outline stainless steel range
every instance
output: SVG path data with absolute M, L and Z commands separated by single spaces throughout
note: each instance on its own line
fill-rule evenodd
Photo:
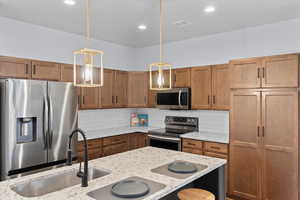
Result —
M 148 141 L 150 146 L 168 149 L 181 151 L 181 140 L 180 135 L 183 134 L 191 132 L 198 131 L 199 129 L 199 122 L 198 118 L 192 117 L 186 117 L 170 116 L 166 116 L 165 121 L 165 128 L 160 129 L 150 130 L 148 134 Z

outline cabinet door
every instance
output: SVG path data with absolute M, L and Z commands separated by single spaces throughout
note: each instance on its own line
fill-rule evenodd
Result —
M 263 200 L 280 200 L 287 199 L 294 200 L 298 199 L 298 191 L 299 187 L 298 180 L 298 123 L 298 90 L 292 91 L 281 90 L 283 91 L 271 91 L 262 93 L 262 111 L 263 139 Z
M 261 184 L 261 162 L 260 164 L 261 156 L 261 151 L 259 147 L 260 141 L 259 133 L 260 121 L 260 99 L 260 92 L 254 91 L 243 90 L 239 91 L 233 91 L 231 94 L 230 129 L 230 161 L 229 165 L 230 173 L 230 187 L 229 185 L 230 194 L 248 200 L 257 200 L 261 199 L 260 182 Z
M 114 97 L 115 107 L 126 107 L 127 105 L 128 100 L 127 96 L 128 78 L 128 72 L 124 71 L 115 71 L 115 75 L 114 90 Z
M 191 69 L 189 68 L 184 68 L 182 69 L 175 69 L 174 72 L 174 87 L 191 87 Z
M 27 79 L 27 78 L 31 78 L 31 64 L 30 60 L 22 59 L 17 58 L 0 56 L 0 77 L 22 78 Z
M 230 98 L 229 76 L 229 72 L 228 65 L 217 65 L 212 67 L 212 108 L 218 110 L 229 110 Z
M 277 56 L 267 57 L 263 60 L 262 79 L 262 87 L 270 88 L 273 87 L 298 87 L 298 73 L 299 64 L 298 59 L 299 61 L 298 55 L 285 55 L 281 56 Z
M 261 86 L 260 70 L 262 63 L 261 59 L 257 58 L 252 58 L 254 59 L 243 59 L 234 61 L 230 61 L 230 74 L 231 80 L 230 87 L 233 88 L 260 88 Z
M 149 90 L 148 97 L 148 107 L 153 108 L 151 107 L 156 107 L 156 94 L 157 92 L 153 90 Z
M 59 81 L 60 79 L 60 65 L 57 63 L 41 61 L 32 61 L 32 79 L 48 80 Z
M 114 106 L 115 100 L 113 94 L 113 84 L 115 80 L 115 74 L 113 70 L 108 69 L 104 69 L 104 75 L 103 73 L 104 79 L 104 84 L 101 88 L 101 107 L 104 108 L 110 108 Z
M 146 72 L 129 72 L 128 79 L 128 106 L 133 107 L 146 107 L 148 103 L 148 77 Z
M 61 76 L 60 81 L 65 82 L 73 82 L 74 78 L 73 69 L 73 65 L 69 64 L 62 64 L 60 65 L 61 69 Z
M 211 67 L 209 66 L 205 66 L 203 67 L 198 67 L 192 68 L 191 76 L 192 100 L 192 108 L 195 109 L 210 109 L 211 107 L 212 100 L 211 95 Z
M 94 109 L 99 108 L 100 101 L 99 100 L 100 87 L 83 87 L 81 88 L 80 103 L 80 108 L 83 109 Z M 99 81 L 99 70 L 97 69 L 96 68 L 93 74 L 94 78 L 94 80 Z

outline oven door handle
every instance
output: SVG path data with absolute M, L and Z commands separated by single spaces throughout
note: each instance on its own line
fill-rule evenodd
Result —
M 148 135 L 149 138 L 158 139 L 168 141 L 173 141 L 180 142 L 181 140 L 182 139 L 178 138 L 165 137 L 153 135 Z

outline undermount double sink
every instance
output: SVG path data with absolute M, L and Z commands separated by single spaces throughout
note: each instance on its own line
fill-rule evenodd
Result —
M 24 197 L 36 197 L 64 189 L 81 183 L 81 179 L 76 175 L 78 171 L 79 170 L 71 169 L 60 173 L 43 177 L 37 178 L 30 181 L 19 183 L 10 188 L 18 194 Z M 89 168 L 88 175 L 89 175 L 88 180 L 91 180 L 105 176 L 109 174 L 109 172 L 93 168 Z

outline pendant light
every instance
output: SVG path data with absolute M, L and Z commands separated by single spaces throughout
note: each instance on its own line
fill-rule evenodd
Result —
M 90 0 L 86 0 L 86 36 L 86 48 L 83 48 L 79 50 L 73 52 L 74 58 L 74 64 L 73 68 L 74 72 L 74 86 L 83 87 L 99 87 L 103 86 L 103 51 L 91 49 L 89 48 L 90 44 Z M 97 74 L 98 72 L 99 76 L 97 76 L 96 72 Z
M 149 72 L 150 90 L 167 90 L 172 88 L 172 65 L 168 63 L 163 62 L 163 0 L 160 0 L 160 62 L 153 63 L 149 65 Z

